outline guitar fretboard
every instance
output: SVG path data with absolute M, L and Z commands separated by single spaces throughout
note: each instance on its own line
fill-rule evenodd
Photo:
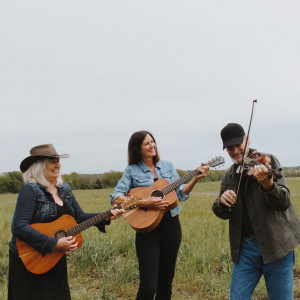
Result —
M 192 178 L 197 175 L 201 173 L 200 172 L 198 169 L 194 169 L 196 170 L 192 171 L 186 175 L 179 179 L 162 189 L 163 194 L 165 195 L 169 193 L 180 186 L 180 185 L 185 183 Z M 207 162 L 207 165 L 211 167 L 214 167 L 224 163 L 225 162 L 223 157 L 219 156 Z
M 192 178 L 198 174 L 199 174 L 199 172 L 197 168 L 196 170 L 195 170 L 191 172 L 179 179 L 175 181 L 169 185 L 162 189 L 163 194 L 165 195 L 169 193 L 180 186 L 180 185 L 185 183 Z
M 81 232 L 82 231 L 88 228 L 105 220 L 111 216 L 113 215 L 109 209 L 108 211 L 101 213 L 83 222 L 78 224 L 75 226 L 68 229 L 67 231 L 69 235 L 74 236 Z

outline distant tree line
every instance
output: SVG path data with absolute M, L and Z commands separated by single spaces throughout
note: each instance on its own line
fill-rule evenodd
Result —
M 118 171 L 110 171 L 100 174 L 80 174 L 73 172 L 70 174 L 66 174 L 62 175 L 64 182 L 68 183 L 73 190 L 82 189 L 80 190 L 90 189 L 94 189 L 111 188 L 115 187 L 118 182 L 121 178 L 124 172 Z M 3 173 L 0 177 L 0 193 L 18 193 L 24 183 L 22 173 L 18 171 Z M 208 176 L 200 180 L 203 182 L 216 181 L 220 181 L 225 171 L 223 170 L 210 170 Z M 300 166 L 298 167 L 284 167 L 283 171 L 286 177 L 300 177 Z M 180 178 L 184 176 L 190 172 L 178 169 L 177 170 L 178 174 Z
M 123 172 L 117 171 L 109 171 L 111 172 L 106 172 L 102 174 L 79 174 L 75 172 L 73 172 L 70 174 L 66 174 L 62 175 L 63 180 L 70 185 L 71 189 L 75 190 L 78 189 L 98 189 L 114 187 L 121 178 L 123 174 Z
M 296 166 L 298 167 L 283 167 L 283 172 L 286 178 L 287 177 L 300 177 L 300 166 Z
M 80 174 L 73 172 L 70 174 L 66 174 L 62 175 L 63 181 L 69 184 L 72 189 L 75 190 L 79 189 L 83 190 L 88 189 L 98 189 L 114 187 L 121 178 L 124 172 L 116 171 L 111 171 L 100 174 Z M 18 193 L 24 183 L 22 173 L 18 171 L 3 173 L 0 177 L 0 193 Z
M 225 171 L 226 170 L 210 170 L 208 176 L 204 178 L 201 179 L 201 182 L 208 182 L 215 181 L 219 181 L 221 180 L 223 175 Z M 178 169 L 176 170 L 180 178 L 181 178 L 189 173 L 191 171 L 186 171 Z
M 18 193 L 24 183 L 22 175 L 22 173 L 18 171 L 15 171 L 11 172 L 6 173 L 6 175 L 2 176 L 0 176 L 0 193 Z

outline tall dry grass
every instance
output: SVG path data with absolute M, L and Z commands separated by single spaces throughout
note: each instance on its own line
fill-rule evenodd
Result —
M 173 299 L 228 299 L 232 264 L 230 259 L 228 237 L 228 221 L 219 220 L 211 211 L 211 206 L 218 194 L 220 182 L 197 183 L 189 200 L 183 203 L 183 209 L 180 215 L 183 234 L 183 238 L 179 253 L 173 287 Z M 68 258 L 69 280 L 73 300 L 84 299 L 88 300 L 97 299 L 134 299 L 138 286 L 138 266 L 134 247 L 135 231 L 121 218 L 111 223 L 107 228 L 107 234 L 102 234 L 95 228 L 91 228 L 83 232 L 84 243 L 81 249 L 72 253 Z M 8 242 L 11 236 L 10 225 L 17 195 L 2 194 L 0 198 L 0 248 L 0 299 L 6 299 L 7 291 L 8 256 Z M 103 211 L 109 209 L 109 195 L 112 191 L 110 188 L 101 190 L 74 191 L 75 196 L 84 210 L 88 212 Z M 299 215 L 300 212 L 300 178 L 288 178 L 288 185 L 290 189 L 293 202 Z M 254 299 L 265 299 L 267 295 L 264 284 L 263 278 L 254 292 Z M 300 264 L 299 247 L 296 247 L 296 254 L 295 273 L 300 275 Z M 295 290 L 295 299 L 300 295 L 300 288 L 296 283 Z

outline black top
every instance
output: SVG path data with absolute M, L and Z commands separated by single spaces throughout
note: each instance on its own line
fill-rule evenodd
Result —
M 57 204 L 56 203 L 57 211 L 57 218 L 58 218 L 66 214 L 72 215 L 72 212 L 70 208 L 65 203 L 64 202 L 62 206 L 61 206 Z
M 247 179 L 249 182 L 250 178 L 249 176 L 242 176 L 240 187 L 240 193 L 242 201 L 242 235 L 249 236 L 254 234 L 254 233 L 251 222 L 249 216 L 246 200 L 245 194 L 246 192 L 245 187 L 246 189 Z

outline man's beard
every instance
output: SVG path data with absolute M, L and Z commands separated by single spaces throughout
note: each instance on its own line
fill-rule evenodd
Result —
M 244 152 L 242 151 L 235 156 L 238 156 L 240 154 L 242 154 L 243 156 L 242 158 L 236 159 L 235 159 L 231 157 L 231 158 L 235 165 L 236 164 L 241 165 L 242 163 L 243 157 L 244 157 Z M 247 157 L 249 153 L 249 147 L 247 147 L 246 153 L 245 157 Z

